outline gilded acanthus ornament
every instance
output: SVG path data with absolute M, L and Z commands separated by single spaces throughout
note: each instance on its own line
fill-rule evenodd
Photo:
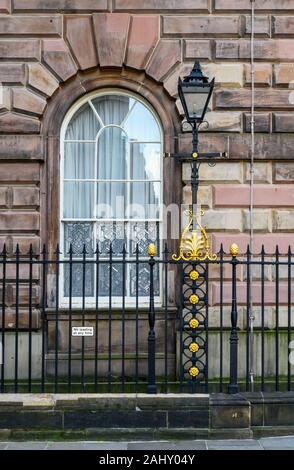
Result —
M 199 220 L 199 217 L 204 215 L 204 211 L 201 210 L 200 214 L 194 214 L 190 209 L 187 213 L 189 217 L 189 221 L 187 225 L 182 234 L 180 241 L 180 250 L 179 255 L 173 254 L 172 259 L 176 261 L 182 260 L 185 261 L 200 261 L 209 260 L 213 261 L 217 259 L 217 254 L 211 254 L 208 236 L 205 229 L 201 224 Z M 195 226 L 193 228 L 193 221 L 196 220 Z

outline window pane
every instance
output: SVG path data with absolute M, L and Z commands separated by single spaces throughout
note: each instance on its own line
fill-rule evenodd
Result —
M 94 191 L 94 183 L 74 182 L 64 182 L 64 188 L 63 203 L 64 209 L 63 213 L 65 218 L 93 218 Z
M 96 210 L 97 218 L 104 218 L 108 219 L 119 218 L 125 218 L 126 194 L 126 183 L 122 182 L 106 183 L 101 182 L 97 184 L 97 205 Z
M 127 250 L 126 241 L 126 223 L 122 222 L 106 222 L 102 223 L 99 223 L 97 227 L 97 238 L 99 245 L 99 249 L 101 256 L 109 254 L 110 247 L 111 243 L 112 245 L 113 252 L 115 256 L 119 255 L 121 256 L 123 250 L 124 244 Z
M 123 127 L 126 131 L 129 139 L 140 141 L 144 141 L 161 142 L 160 133 L 158 125 L 154 117 L 150 111 L 141 103 L 137 102 L 127 119 Z
M 141 263 L 137 269 L 135 264 L 132 264 L 130 268 L 130 281 L 129 279 L 130 287 L 130 294 L 132 297 L 139 296 L 149 297 L 150 289 L 150 267 L 148 263 Z M 160 291 L 159 272 L 159 264 L 157 264 L 154 269 L 154 296 L 159 296 Z M 138 274 L 138 290 L 136 283 L 137 273 Z M 139 291 L 137 295 L 137 290 Z
M 98 150 L 97 179 L 126 179 L 127 175 L 127 136 L 120 128 L 114 127 L 110 127 L 103 130 L 98 141 Z
M 95 140 L 98 132 L 100 128 L 100 125 L 98 120 L 88 103 L 85 103 L 75 114 L 68 125 L 65 140 Z
M 131 197 L 131 205 L 129 209 L 130 217 L 142 219 L 159 218 L 160 189 L 161 187 L 160 183 L 154 182 L 138 182 L 136 183 L 131 183 L 130 195 Z
M 71 244 L 72 248 L 73 256 L 81 256 L 83 252 L 84 244 L 88 255 L 93 255 L 93 223 L 87 223 L 79 222 L 69 223 L 69 222 L 64 224 L 64 255 L 68 257 L 68 254 Z
M 64 168 L 64 179 L 89 179 L 94 178 L 95 166 L 95 143 L 65 143 Z
M 160 144 L 141 144 L 135 143 L 131 145 L 131 179 L 142 179 L 159 180 L 161 175 L 160 174 L 160 166 L 161 148 Z
M 136 252 L 136 248 L 138 245 L 139 253 L 146 256 L 147 256 L 148 247 L 150 243 L 155 243 L 157 247 L 157 252 L 159 255 L 159 224 L 156 222 L 135 222 L 129 224 L 130 241 L 130 247 L 129 252 L 133 257 Z
M 110 268 L 110 264 L 99 264 L 99 290 L 98 295 L 102 297 L 106 297 L 110 295 L 110 290 L 111 292 L 111 296 L 120 297 L 123 295 L 123 285 L 122 281 L 123 275 L 123 268 L 122 263 L 113 264 Z M 111 284 L 111 290 L 110 288 L 110 282 Z
M 133 99 L 127 96 L 123 95 L 105 95 L 98 98 L 91 100 L 100 117 L 104 125 L 109 125 L 113 124 L 120 125 L 125 118 L 134 101 Z
M 70 285 L 72 292 L 72 297 L 83 297 L 83 290 L 85 293 L 85 297 L 94 297 L 94 264 L 87 264 L 83 267 L 83 263 L 76 263 L 72 262 L 72 271 L 70 275 L 70 265 L 66 263 L 64 270 L 64 296 L 69 298 L 70 292 Z

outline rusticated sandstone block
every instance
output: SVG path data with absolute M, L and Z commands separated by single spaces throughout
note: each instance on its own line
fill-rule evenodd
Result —
M 63 81 L 65 81 L 77 73 L 77 68 L 74 62 L 64 41 L 60 39 L 52 40 L 43 40 L 43 52 L 42 54 L 44 63 Z
M 32 87 L 41 92 L 47 96 L 52 96 L 56 89 L 58 88 L 59 84 L 55 77 L 40 64 L 32 63 L 34 64 L 28 64 L 28 69 L 29 73 L 28 76 L 28 84 Z
M 290 163 L 282 162 L 280 163 L 275 163 L 274 166 L 275 181 L 276 181 L 280 183 L 286 182 L 284 183 L 294 182 L 294 163 L 292 162 Z
M 27 235 L 29 236 L 23 236 L 13 235 L 12 238 L 12 250 L 14 253 L 18 244 L 19 246 L 20 252 L 24 254 L 29 252 L 30 247 L 31 243 L 34 253 L 40 253 L 40 246 L 41 246 L 39 237 L 35 236 Z
M 14 208 L 15 207 L 24 207 L 28 206 L 33 207 L 37 207 L 39 206 L 40 192 L 38 188 L 34 187 L 14 187 L 13 190 L 13 197 L 12 199 Z
M 145 16 L 132 16 L 130 25 L 128 45 L 127 50 L 125 64 L 138 69 L 143 69 L 156 45 L 159 37 L 159 17 L 147 15 Z
M 46 100 L 24 88 L 16 88 L 12 90 L 12 105 L 15 110 L 17 110 L 32 113 L 38 115 L 42 115 L 46 106 Z
M 212 194 L 211 187 L 209 186 L 201 186 L 203 185 L 199 186 L 198 195 L 198 203 L 202 206 L 206 206 L 210 207 L 212 203 Z M 188 185 L 183 187 L 183 204 L 188 205 L 192 204 L 192 194 L 191 187 Z
M 279 36 L 281 37 L 294 34 L 294 16 L 275 16 L 272 18 L 273 26 L 273 35 L 275 36 Z
M 294 10 L 294 0 L 263 0 L 255 2 L 255 8 L 257 11 L 268 10 Z M 215 11 L 222 10 L 251 10 L 251 0 L 215 0 Z
M 271 183 L 272 181 L 272 164 L 271 162 L 267 163 L 255 162 L 254 165 L 254 182 L 257 183 Z M 250 180 L 250 165 L 249 163 L 245 163 L 245 181 L 247 184 Z
M 266 282 L 264 288 L 264 303 L 267 305 L 271 305 L 275 304 L 276 298 L 275 283 L 271 282 Z M 237 283 L 237 301 L 238 305 L 246 305 L 248 296 L 246 283 Z M 279 284 L 279 298 L 280 304 L 287 304 L 288 300 L 288 292 L 287 283 L 285 282 Z M 255 305 L 261 304 L 262 300 L 261 295 L 260 282 L 252 285 L 252 293 L 253 301 Z M 224 283 L 223 290 L 224 293 L 223 298 L 223 304 L 230 304 L 232 296 L 231 283 Z M 219 283 L 212 283 L 212 305 L 219 303 L 220 294 L 220 290 Z M 291 301 L 294 301 L 294 290 L 291 293 Z
M 243 173 L 242 164 L 238 162 L 232 162 L 228 163 L 218 162 L 215 167 L 211 167 L 206 163 L 201 164 L 199 174 L 200 181 L 210 182 L 219 181 L 221 182 L 226 181 L 241 183 L 243 179 Z M 189 164 L 183 164 L 183 181 L 191 181 L 191 169 Z
M 35 212 L 28 212 L 10 211 L 5 212 L 0 212 L 0 222 L 1 230 L 5 231 L 6 230 L 28 230 L 35 231 L 39 229 L 39 214 Z
M 292 64 L 275 64 L 274 67 L 274 81 L 276 85 L 282 85 L 291 87 L 291 85 L 288 84 L 292 84 L 292 89 L 293 87 L 294 89 L 294 65 Z
M 8 13 L 10 12 L 10 8 L 11 0 L 0 0 L 0 13 Z
M 58 11 L 62 10 L 67 11 L 99 11 L 108 9 L 108 5 L 107 0 L 43 0 L 13 0 L 13 11 L 24 11 L 28 10 L 45 11 Z
M 3 84 L 24 84 L 25 82 L 25 64 L 3 63 L 1 64 L 0 65 L 0 83 Z
M 0 39 L 0 57 L 3 59 L 15 59 L 19 60 L 23 59 L 34 60 L 40 60 L 40 41 L 33 39 L 27 39 L 24 41 L 19 39 L 17 40 L 12 40 Z
M 269 113 L 256 113 L 254 117 L 255 124 L 254 125 L 255 132 L 259 132 L 264 133 L 270 132 L 270 122 L 271 118 Z M 251 114 L 247 113 L 245 115 L 245 131 L 247 132 L 251 132 Z
M 91 16 L 65 16 L 65 36 L 79 65 L 82 70 L 97 66 L 98 62 L 94 40 L 92 25 Z
M 190 16 L 177 16 L 171 15 L 169 16 L 164 16 L 162 25 L 163 29 L 163 35 L 180 37 L 211 36 L 219 36 L 224 37 L 227 35 L 231 37 L 235 36 L 240 37 L 240 17 L 238 16 L 221 17 L 215 16 L 210 17 Z
M 228 87 L 239 87 L 243 86 L 243 65 L 234 63 L 222 63 L 218 64 L 214 63 L 208 64 L 202 64 L 202 69 L 203 73 L 209 77 L 210 79 L 214 77 L 217 84 L 221 84 Z M 178 90 L 178 81 L 179 75 L 182 79 L 189 74 L 193 66 L 193 62 L 185 63 L 180 64 L 164 81 L 164 86 L 171 96 L 177 96 Z
M 271 210 L 262 210 L 254 209 L 253 214 L 253 228 L 255 231 L 270 232 L 271 232 L 272 228 L 272 214 Z M 249 210 L 244 210 L 243 213 L 244 227 L 244 231 L 249 231 L 250 229 L 250 214 Z
M 269 86 L 271 85 L 272 75 L 272 65 L 270 64 L 264 64 L 256 63 L 258 64 L 254 64 L 254 80 L 255 86 Z M 251 66 L 248 64 L 244 64 L 245 68 L 245 85 L 250 86 L 251 84 Z
M 161 40 L 158 44 L 151 58 L 146 71 L 148 75 L 154 78 L 155 80 L 162 81 L 170 70 L 177 64 L 181 61 L 181 44 L 180 40 Z
M 243 74 L 244 76 L 243 68 L 243 64 L 234 63 L 218 64 L 213 63 L 209 64 L 203 64 L 202 67 L 203 73 L 211 79 L 214 77 L 217 84 L 220 84 L 224 86 L 235 87 L 242 87 L 244 81 Z
M 14 182 L 39 182 L 40 178 L 40 167 L 39 163 L 19 163 L 11 162 L 7 163 L 1 162 L 0 165 L 0 183 L 7 182 L 11 183 Z
M 39 120 L 31 117 L 25 116 L 10 112 L 6 112 L 8 113 L 0 114 L 0 127 L 2 132 L 9 134 L 28 134 L 39 133 L 40 129 L 40 124 Z
M 0 92 L 0 111 L 6 111 L 10 109 L 11 96 L 10 93 L 9 87 L 5 86 L 7 87 L 2 87 L 1 91 Z
M 44 160 L 44 152 L 43 137 L 39 136 L 21 135 L 0 135 L 0 159 L 8 160 L 13 159 L 31 159 Z M 26 119 L 30 119 L 27 116 Z
M 18 297 L 18 301 L 19 305 L 22 305 L 27 307 L 29 303 L 29 299 L 30 295 L 29 288 L 27 285 L 21 285 L 19 286 Z M 33 285 L 31 295 L 32 293 L 32 304 L 35 305 L 38 303 L 39 299 L 39 286 L 34 286 Z M 12 293 L 11 304 L 9 305 L 15 305 L 16 303 L 16 287 L 14 284 L 12 287 Z
M 294 132 L 294 118 L 293 114 L 287 113 L 274 113 L 274 128 L 275 132 Z
M 207 112 L 205 118 L 209 125 L 207 131 L 211 131 L 215 132 L 218 131 L 225 132 L 223 131 L 232 132 L 242 132 L 242 113 L 238 112 L 220 112 L 210 111 L 212 112 Z
M 221 133 L 215 134 L 209 133 L 201 133 L 201 138 L 199 142 L 199 148 L 200 152 L 217 152 L 228 151 L 230 160 L 249 160 L 251 153 L 251 136 L 248 134 L 236 134 L 232 136 L 225 135 Z M 278 134 L 268 134 L 256 133 L 255 140 L 256 160 L 289 160 L 293 161 L 294 155 L 294 137 L 292 133 Z M 191 152 L 191 133 L 179 134 L 179 152 Z
M 176 10 L 182 11 L 189 10 L 193 11 L 193 13 L 198 13 L 197 9 L 198 10 L 209 11 L 209 0 L 181 0 L 181 3 L 177 0 L 140 0 L 138 3 L 138 0 L 115 0 L 115 10 L 134 10 L 132 11 L 140 10 L 148 11 L 149 10 L 157 10 L 162 11 L 167 10 L 172 12 Z
M 129 26 L 130 18 L 129 14 L 119 13 L 121 14 L 105 13 L 93 15 L 94 26 L 94 30 L 98 52 L 99 63 L 101 67 L 110 66 L 118 67 L 122 66 L 124 59 Z
M 266 89 L 261 90 L 257 89 L 255 93 L 255 104 L 256 108 L 262 108 L 270 106 L 273 108 L 280 108 L 289 109 L 294 108 L 294 99 L 292 104 L 290 95 L 291 91 L 286 90 Z M 251 104 L 251 89 L 242 89 L 238 90 L 232 89 L 228 89 L 224 90 L 217 90 L 215 93 L 216 108 L 250 108 Z
M 49 36 L 62 36 L 62 20 L 61 16 L 45 15 L 43 16 L 16 16 L 0 17 L 0 35 L 16 35 L 14 34 L 33 36 L 37 35 L 38 36 L 42 35 Z
M 254 206 L 259 207 L 294 207 L 294 185 L 265 185 L 259 184 L 254 189 Z M 237 190 L 235 185 L 213 185 L 213 202 L 215 207 L 240 207 L 249 206 L 250 200 L 250 188 L 246 185 L 239 186 Z
M 270 19 L 268 16 L 264 16 L 258 15 L 259 16 L 255 16 L 254 23 L 254 28 L 255 36 L 270 36 L 271 29 L 270 24 Z M 251 15 L 246 15 L 245 20 L 245 32 L 244 30 L 245 35 L 250 35 L 251 33 Z
M 271 61 L 277 60 L 284 61 L 294 61 L 294 39 L 268 39 L 266 40 L 256 40 L 254 48 L 256 59 Z M 216 59 L 250 59 L 250 40 L 216 40 Z
M 227 230 L 239 232 L 242 231 L 243 226 L 242 215 L 242 210 L 207 210 L 202 218 L 202 224 L 207 227 L 207 229 L 215 231 L 223 230 Z
M 294 228 L 294 210 L 274 210 L 274 214 L 273 229 L 275 231 L 282 231 L 286 232 L 289 231 L 293 232 Z
M 9 188 L 5 187 L 0 187 L 0 205 L 1 207 L 5 207 L 7 204 L 7 189 Z
M 198 59 L 206 59 L 210 60 L 212 55 L 212 48 L 211 41 L 209 40 L 185 40 L 185 58 L 197 60 Z
M 260 253 L 263 244 L 267 254 L 273 254 L 276 249 L 277 244 L 281 254 L 286 254 L 290 245 L 292 250 L 294 250 L 294 238 L 292 234 L 273 233 L 265 234 L 267 233 L 261 234 L 257 233 L 254 237 L 253 244 L 253 253 Z M 228 253 L 232 243 L 237 243 L 240 253 L 245 253 L 246 249 L 250 242 L 250 238 L 249 234 L 228 234 L 223 232 L 223 233 L 212 234 L 212 238 L 213 246 L 214 251 L 218 250 L 222 243 L 224 247 L 224 250 Z

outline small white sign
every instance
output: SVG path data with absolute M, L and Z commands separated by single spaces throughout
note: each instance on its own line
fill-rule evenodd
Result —
M 72 336 L 90 337 L 94 335 L 94 328 L 92 327 L 72 327 Z

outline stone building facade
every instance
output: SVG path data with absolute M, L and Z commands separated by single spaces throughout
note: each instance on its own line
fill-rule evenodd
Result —
M 1 245 L 4 241 L 12 250 L 18 242 L 25 251 L 31 242 L 37 250 L 43 242 L 55 244 L 58 230 L 55 210 L 58 203 L 55 186 L 58 182 L 58 144 L 61 119 L 74 101 L 87 92 L 102 86 L 123 84 L 149 97 L 166 111 L 165 122 L 165 151 L 181 150 L 190 151 L 191 134 L 182 132 L 176 102 L 178 76 L 187 74 L 195 60 L 200 60 L 204 73 L 217 79 L 211 111 L 207 116 L 210 131 L 202 133 L 200 141 L 202 150 L 221 151 L 229 150 L 230 161 L 218 163 L 213 169 L 204 164 L 201 170 L 202 184 L 200 198 L 206 209 L 205 222 L 212 233 L 215 247 L 223 241 L 226 249 L 233 240 L 244 249 L 248 241 L 248 163 L 250 156 L 250 109 L 251 103 L 250 80 L 250 1 L 212 0 L 184 0 L 180 2 L 160 0 L 86 0 L 82 1 L 42 0 L 1 0 L 0 5 L 0 78 L 2 93 L 0 121 L 1 194 Z M 290 0 L 256 0 L 256 55 L 256 124 L 255 209 L 254 222 L 256 250 L 264 243 L 267 251 L 271 251 L 277 243 L 283 252 L 293 243 L 294 213 L 293 132 L 294 128 L 292 84 L 294 80 L 294 2 Z M 189 168 L 183 165 L 183 182 L 189 181 Z M 190 191 L 188 185 L 183 192 L 184 201 L 189 201 Z
M 229 160 L 219 162 L 213 168 L 204 163 L 201 168 L 200 201 L 206 212 L 204 221 L 212 238 L 214 251 L 223 243 L 226 250 L 235 241 L 243 252 L 249 242 L 249 164 L 251 153 L 250 119 L 251 91 L 250 58 L 251 0 L 0 0 L 0 81 L 1 85 L 0 125 L 0 249 L 5 242 L 9 251 L 15 250 L 18 243 L 21 252 L 27 252 L 31 243 L 37 253 L 45 243 L 52 254 L 59 240 L 59 190 L 60 170 L 59 166 L 61 126 L 68 110 L 83 96 L 93 91 L 112 87 L 124 89 L 142 96 L 153 107 L 160 119 L 164 134 L 164 152 L 191 151 L 191 135 L 183 125 L 177 95 L 177 79 L 189 73 L 196 60 L 200 61 L 204 74 L 217 80 L 210 111 L 206 117 L 210 126 L 200 134 L 200 151 L 229 152 Z M 254 213 L 254 249 L 260 251 L 262 243 L 270 254 L 278 244 L 282 253 L 286 253 L 289 245 L 294 249 L 294 113 L 294 0 L 256 0 L 255 37 L 254 51 L 255 59 L 256 109 Z M 189 166 L 164 158 L 164 203 L 188 204 L 191 199 Z M 8 291 L 13 306 L 13 292 Z M 268 296 L 273 291 L 269 283 Z M 12 328 L 14 323 L 12 314 L 10 320 Z

